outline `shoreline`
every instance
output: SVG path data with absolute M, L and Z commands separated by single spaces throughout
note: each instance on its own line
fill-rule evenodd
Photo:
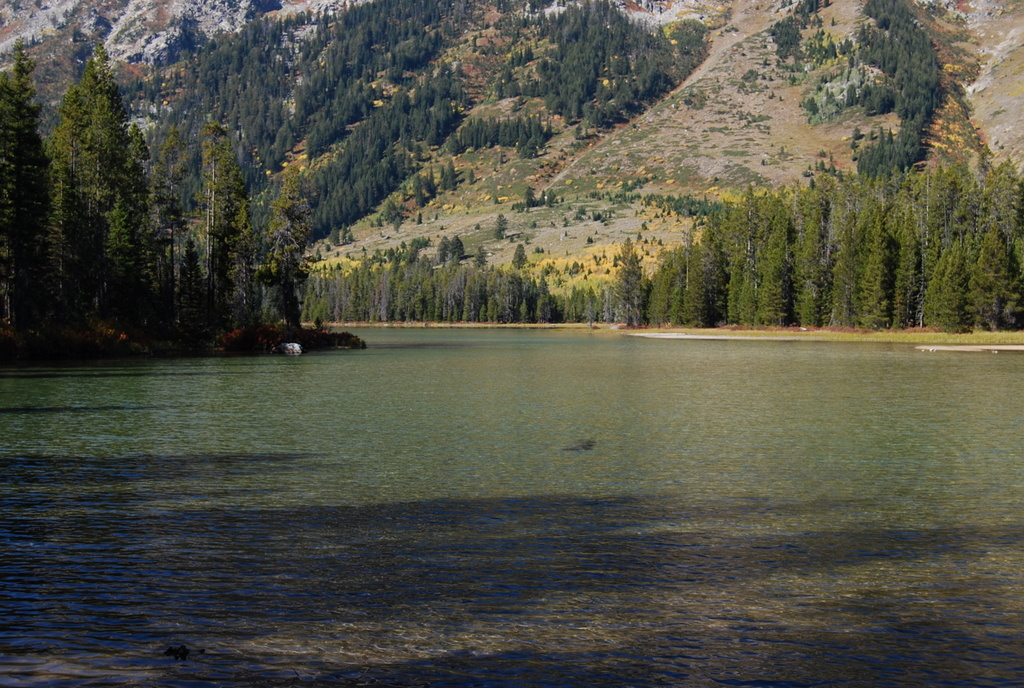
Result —
M 982 330 L 960 334 L 924 329 L 871 331 L 848 328 L 798 328 L 794 327 L 758 328 L 722 327 L 718 328 L 652 327 L 628 328 L 621 324 L 595 323 L 592 327 L 585 323 L 481 323 L 405 322 L 375 323 L 367 322 L 331 322 L 322 324 L 329 328 L 397 329 L 510 329 L 590 332 L 596 334 L 614 334 L 653 339 L 692 340 L 753 340 L 787 342 L 853 342 L 903 344 L 915 346 L 925 351 L 1024 351 L 1024 330 L 994 332 Z

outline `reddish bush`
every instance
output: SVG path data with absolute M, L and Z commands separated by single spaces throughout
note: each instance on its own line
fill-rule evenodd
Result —
M 259 326 L 236 329 L 223 334 L 218 339 L 218 346 L 226 351 L 235 352 L 270 351 L 275 346 L 282 341 L 282 334 L 279 329 L 269 326 Z
M 365 342 L 348 332 L 335 333 L 324 330 L 313 330 L 301 329 L 286 331 L 270 325 L 237 329 L 224 334 L 218 340 L 218 346 L 225 351 L 236 352 L 272 351 L 281 342 L 297 342 L 306 350 L 329 348 L 365 348 Z

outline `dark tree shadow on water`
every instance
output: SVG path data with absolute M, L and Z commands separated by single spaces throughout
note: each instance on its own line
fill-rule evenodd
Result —
M 554 686 L 955 686 L 1024 685 L 1024 637 L 1019 573 L 1024 527 L 1015 523 L 989 528 L 950 525 L 897 530 L 851 522 L 858 505 L 839 503 L 773 505 L 753 499 L 687 505 L 675 497 L 610 496 L 601 500 L 556 494 L 523 498 L 438 500 L 370 505 L 266 509 L 191 507 L 171 512 L 146 507 L 159 496 L 140 491 L 118 501 L 119 485 L 101 470 L 77 469 L 22 498 L 18 488 L 59 465 L 37 456 L 33 465 L 9 465 L 0 486 L 8 510 L 0 517 L 1 581 L 0 677 L 33 685 L 133 685 Z M 210 479 L 239 470 L 263 470 L 268 480 L 307 455 L 267 454 L 189 457 L 124 457 L 120 476 L 127 483 L 166 478 L 189 467 Z M 95 478 L 94 502 L 45 498 Z M 179 661 L 163 655 L 166 648 L 181 643 L 207 652 Z M 785 533 L 770 524 L 806 522 L 817 527 Z M 80 677 L 60 676 L 56 665 L 80 667 Z

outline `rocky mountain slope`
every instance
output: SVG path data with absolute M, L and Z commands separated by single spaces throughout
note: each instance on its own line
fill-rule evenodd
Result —
M 1024 3 L 1018 1 L 1005 3 L 980 0 L 965 9 L 964 15 L 979 62 L 978 76 L 968 87 L 968 95 L 973 108 L 974 119 L 996 158 L 1009 158 L 1019 163 L 1024 162 L 1024 110 L 1020 106 L 1024 93 Z
M 128 62 L 161 62 L 173 57 L 181 47 L 187 46 L 191 41 L 189 34 L 197 32 L 209 37 L 221 33 L 235 31 L 247 22 L 271 12 L 291 13 L 299 11 L 328 12 L 341 10 L 349 4 L 347 0 L 241 0 L 51 0 L 45 4 L 28 0 L 13 0 L 10 6 L 0 9 L 0 53 L 8 51 L 19 37 L 27 42 L 47 42 L 63 38 L 78 41 L 103 40 L 112 58 Z
M 470 251 L 485 242 L 497 260 L 511 259 L 512 245 L 489 241 L 498 215 L 507 215 L 511 233 L 533 242 L 534 248 L 572 260 L 584 255 L 599 261 L 603 246 L 644 231 L 651 247 L 681 241 L 688 230 L 688 221 L 625 198 L 626 191 L 693 197 L 713 202 L 752 185 L 777 185 L 809 180 L 817 175 L 856 172 L 860 135 L 869 139 L 881 130 L 900 130 L 895 113 L 869 116 L 863 107 L 846 107 L 829 117 L 812 117 L 804 103 L 819 96 L 845 64 L 841 58 L 795 64 L 780 57 L 772 26 L 795 11 L 789 0 L 625 0 L 619 5 L 635 19 L 657 29 L 683 19 L 695 19 L 711 29 L 706 61 L 675 89 L 626 123 L 584 132 L 555 116 L 553 136 L 535 158 L 522 158 L 484 149 L 451 156 L 435 148 L 424 166 L 453 164 L 464 181 L 457 189 L 443 190 L 420 211 L 422 227 L 384 230 L 375 214 L 351 227 L 355 243 L 338 248 L 323 244 L 324 253 L 341 254 L 392 246 L 418 233 L 435 238 L 459 233 Z M 53 104 L 98 39 L 104 41 L 112 58 L 125 64 L 127 74 L 143 75 L 214 35 L 233 32 L 255 18 L 301 12 L 338 12 L 357 0 L 158 0 L 14 0 L 0 9 L 0 66 L 17 37 L 32 41 L 42 93 Z M 975 162 L 986 146 L 994 160 L 1010 159 L 1024 165 L 1024 110 L 1018 106 L 1024 91 L 1024 3 L 1020 0 L 976 0 L 941 4 L 930 1 L 916 6 L 934 29 L 947 98 L 925 134 L 929 160 Z M 535 113 L 550 116 L 536 99 L 497 96 L 490 81 L 511 46 L 490 25 L 502 15 L 497 6 L 440 59 L 463 68 L 478 97 L 467 117 L 499 117 Z M 838 43 L 853 39 L 865 19 L 862 0 L 821 2 L 813 24 L 802 31 L 802 40 Z M 519 213 L 513 209 L 527 189 L 563 199 L 561 204 Z M 402 207 L 414 210 L 406 188 L 391 198 Z

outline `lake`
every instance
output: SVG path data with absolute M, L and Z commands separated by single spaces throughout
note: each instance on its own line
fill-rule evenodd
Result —
M 488 686 L 1024 686 L 1024 356 L 919 352 L 909 345 L 644 339 L 619 333 L 548 330 L 442 330 L 421 328 L 357 330 L 370 348 L 291 357 L 229 356 L 0 367 L 0 686 L 197 685 Z M 191 651 L 184 660 L 164 654 L 182 644 Z

